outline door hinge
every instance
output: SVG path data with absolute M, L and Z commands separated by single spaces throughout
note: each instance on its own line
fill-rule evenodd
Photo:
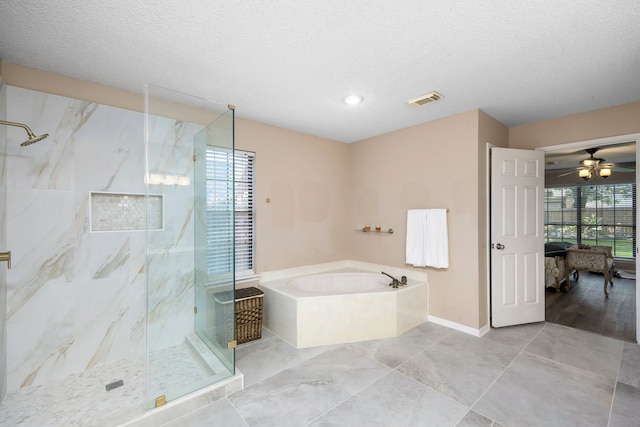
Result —
M 196 314 L 197 314 L 198 311 L 197 306 L 194 306 L 193 310 L 195 315 Z
M 229 350 L 233 349 L 237 347 L 237 340 L 233 340 L 233 341 L 228 342 L 227 346 L 228 350 Z

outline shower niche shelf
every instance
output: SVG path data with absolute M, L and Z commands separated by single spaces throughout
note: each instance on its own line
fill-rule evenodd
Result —
M 118 231 L 153 230 L 163 230 L 163 195 L 149 195 L 148 198 L 143 194 L 111 193 L 102 192 L 90 192 L 90 199 L 91 232 Z

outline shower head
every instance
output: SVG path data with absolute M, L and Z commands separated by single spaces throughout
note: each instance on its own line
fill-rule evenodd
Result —
M 28 126 L 20 123 L 0 120 L 0 124 L 3 125 L 22 127 L 27 132 L 29 139 L 26 141 L 20 144 L 20 146 L 27 146 L 42 140 L 49 136 L 45 134 L 38 136 L 35 135 Z
M 28 132 L 29 136 L 28 140 L 21 143 L 20 146 L 27 146 L 33 144 L 42 140 L 48 137 L 50 135 L 46 134 L 45 134 L 37 136 L 31 132 Z

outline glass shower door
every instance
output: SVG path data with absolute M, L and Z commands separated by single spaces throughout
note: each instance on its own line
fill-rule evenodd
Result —
M 207 265 L 211 252 L 208 236 L 211 232 L 234 234 L 230 213 L 220 216 L 224 219 L 214 224 L 209 223 L 208 206 L 222 195 L 214 192 L 214 200 L 208 193 L 207 152 L 213 145 L 226 149 L 233 148 L 233 111 L 220 114 L 220 105 L 206 100 L 148 84 L 146 97 L 145 136 L 147 218 L 146 223 L 146 297 L 147 301 L 146 336 L 147 408 L 157 407 L 198 390 L 209 387 L 235 374 L 233 350 L 227 350 L 227 343 L 217 345 L 221 331 L 229 331 L 229 325 L 233 323 L 234 315 L 222 310 L 217 310 L 216 299 L 223 301 L 220 292 L 230 292 L 233 300 L 233 269 L 224 277 L 213 278 Z
M 0 403 L 4 399 L 6 388 L 6 359 L 7 359 L 5 334 L 6 310 L 7 282 L 7 273 L 8 263 L 0 262 L 0 343 L 3 343 L 0 347 Z M 6 221 L 6 172 L 7 150 L 7 133 L 6 126 L 0 126 L 0 252 L 4 252 L 8 255 Z M 4 85 L 0 76 L 0 118 L 6 119 L 6 85 Z
M 235 371 L 235 253 L 234 217 L 235 213 L 234 180 L 234 109 L 229 109 L 217 119 L 197 134 L 195 138 L 195 164 L 194 168 L 195 180 L 195 300 L 196 311 L 195 318 L 195 331 L 202 341 L 216 356 L 220 364 L 219 371 L 233 375 Z

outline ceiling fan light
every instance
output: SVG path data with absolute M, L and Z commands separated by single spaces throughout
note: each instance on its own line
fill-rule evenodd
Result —
M 586 159 L 582 162 L 583 164 L 583 165 L 587 167 L 591 167 L 596 166 L 599 162 L 599 160 L 595 159 Z
M 600 177 L 605 178 L 610 177 L 612 172 L 610 168 L 603 168 L 599 170 L 599 173 Z
M 579 177 L 584 179 L 587 180 L 591 178 L 591 171 L 588 169 L 580 169 L 579 172 Z

